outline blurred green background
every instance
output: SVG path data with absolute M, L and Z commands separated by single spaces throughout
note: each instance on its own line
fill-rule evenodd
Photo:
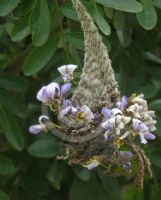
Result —
M 151 109 L 155 110 L 157 114 L 157 140 L 146 145 L 142 145 L 151 161 L 154 178 L 150 181 L 146 176 L 144 191 L 140 192 L 134 186 L 134 177 L 117 177 L 103 176 L 98 169 L 90 172 L 80 167 L 74 166 L 68 166 L 66 161 L 56 161 L 55 157 L 59 151 L 58 141 L 55 137 L 48 135 L 40 135 L 34 136 L 28 132 L 29 125 L 36 123 L 39 115 L 41 115 L 41 104 L 36 99 L 36 93 L 42 85 L 47 84 L 52 81 L 58 76 L 57 67 L 66 64 L 78 64 L 80 68 L 76 71 L 79 77 L 83 64 L 84 47 L 83 38 L 83 33 L 79 22 L 70 0 L 0 0 L 0 200 L 111 200 L 156 200 L 160 199 L 161 186 L 161 139 L 160 135 L 161 121 L 161 4 L 161 0 L 82 0 L 82 1 L 92 16 L 102 35 L 104 42 L 108 49 L 120 88 L 122 94 L 131 95 L 133 92 L 138 93 L 144 93 Z

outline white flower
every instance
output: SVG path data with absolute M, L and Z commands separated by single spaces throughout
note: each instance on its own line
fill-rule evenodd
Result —
M 132 117 L 120 116 L 122 115 L 117 115 L 116 118 L 116 124 L 120 124 L 121 123 L 126 124 L 130 122 L 131 118 Z
M 143 119 L 143 121 L 145 124 L 149 129 L 149 131 L 155 131 L 156 129 L 155 125 L 157 121 L 152 118 L 148 113 L 145 113 Z
M 87 119 L 89 121 L 95 118 L 94 117 L 94 116 L 92 112 L 88 106 L 87 105 L 83 105 L 80 109 L 80 113 L 83 113 L 85 117 L 85 119 Z
M 101 127 L 107 130 L 112 130 L 113 127 L 115 127 L 115 117 L 113 117 L 107 120 L 101 124 Z
M 118 115 L 118 114 L 122 115 L 123 114 L 121 110 L 117 108 L 113 108 L 112 111 L 112 116 Z
M 115 133 L 116 135 L 120 135 L 122 129 L 123 130 L 125 126 L 125 124 L 126 124 L 130 122 L 131 118 L 129 117 L 124 116 L 120 115 L 116 115 L 116 116 L 111 118 L 107 120 L 101 124 L 102 125 L 100 126 L 108 131 L 110 131 L 114 129 L 115 127 Z M 107 134 L 107 132 L 105 136 L 106 138 Z
M 133 127 L 134 131 L 137 131 L 140 137 L 141 143 L 146 144 L 147 142 L 146 135 L 149 134 L 149 129 L 146 125 L 146 124 L 141 121 L 137 119 L 133 118 L 132 120 L 133 124 Z
M 89 169 L 87 170 L 92 170 L 98 166 L 99 164 L 100 163 L 96 160 L 92 160 L 89 164 L 83 166 Z
M 138 118 L 142 118 L 142 115 L 144 111 L 144 107 L 141 105 L 135 104 L 130 106 L 129 106 L 126 111 L 130 114 L 134 115 L 133 116 L 133 117 Z
M 58 70 L 61 74 L 64 81 L 65 82 L 70 82 L 73 78 L 73 74 L 74 70 L 79 66 L 71 64 L 70 64 L 68 65 L 64 65 L 58 68 Z
M 135 104 L 136 103 L 140 105 L 147 106 L 147 101 L 144 99 L 137 97 L 133 98 L 131 101 Z

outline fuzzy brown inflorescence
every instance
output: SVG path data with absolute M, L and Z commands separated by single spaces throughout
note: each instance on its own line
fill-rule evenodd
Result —
M 65 149 L 66 155 L 62 156 L 57 156 L 57 159 L 67 159 L 70 165 L 80 165 L 88 168 L 89 170 L 99 166 L 106 174 L 115 176 L 128 174 L 133 170 L 132 163 L 137 161 L 138 169 L 135 180 L 137 187 L 142 190 L 144 178 L 145 170 L 147 170 L 151 179 L 152 175 L 149 160 L 142 149 L 136 143 L 136 138 L 140 137 L 140 143 L 145 144 L 150 140 L 155 140 L 155 135 L 151 133 L 156 130 L 155 123 L 156 123 L 154 111 L 149 110 L 148 106 L 143 94 L 139 95 L 134 94 L 129 98 L 125 96 L 120 98 L 118 87 L 108 54 L 107 48 L 103 43 L 102 38 L 93 20 L 80 0 L 72 0 L 73 5 L 76 10 L 84 32 L 85 51 L 84 66 L 80 81 L 71 99 L 66 99 L 66 93 L 70 88 L 72 84 L 73 72 L 77 67 L 76 65 L 65 65 L 58 68 L 65 83 L 61 87 L 58 83 L 53 82 L 48 85 L 41 88 L 37 95 L 37 99 L 41 101 L 46 105 L 50 107 L 57 117 L 57 121 L 58 125 L 50 121 L 48 116 L 40 116 L 39 121 L 40 125 L 34 125 L 30 127 L 30 132 L 36 134 L 43 130 L 47 131 L 54 128 L 53 134 L 60 138 Z M 46 122 L 44 123 L 44 118 Z
M 73 102 L 77 105 L 88 105 L 90 108 L 99 102 L 106 100 L 108 106 L 112 105 L 119 97 L 118 85 L 115 79 L 115 75 L 111 65 L 111 61 L 108 55 L 107 47 L 103 44 L 102 39 L 96 26 L 93 20 L 82 3 L 78 0 L 72 0 L 74 6 L 76 10 L 83 29 L 84 35 L 85 51 L 84 66 L 80 81 L 78 87 L 75 92 L 72 98 Z
M 111 107 L 118 100 L 119 96 L 118 86 L 115 77 L 114 71 L 113 71 L 106 46 L 103 44 L 102 39 L 96 26 L 93 21 L 93 20 L 82 3 L 78 0 L 72 0 L 74 6 L 76 10 L 83 29 L 84 35 L 85 51 L 84 66 L 80 81 L 78 86 L 72 98 L 72 102 L 77 106 L 86 105 L 90 107 L 94 111 L 99 110 L 104 105 Z M 96 156 L 102 160 L 109 160 L 108 162 L 113 159 L 113 155 L 117 150 L 113 144 L 107 146 L 104 140 L 103 134 L 98 134 L 98 136 L 88 141 L 83 142 L 79 142 L 75 144 L 69 143 L 65 145 L 68 150 L 69 154 L 69 163 L 81 164 L 85 163 Z M 75 134 L 81 136 L 81 134 L 87 135 L 91 133 L 96 131 L 95 126 L 99 124 L 92 124 L 90 130 L 84 123 L 84 130 L 80 132 L 80 129 L 75 130 Z M 66 121 L 68 121 L 68 129 L 70 125 L 72 120 L 70 119 Z M 74 122 L 78 127 L 80 122 L 75 123 L 75 119 Z M 69 135 L 72 133 L 70 131 Z
M 73 104 L 79 106 L 86 105 L 90 107 L 92 111 L 97 112 L 101 112 L 100 109 L 104 106 L 111 108 L 118 100 L 120 96 L 119 94 L 118 85 L 115 79 L 115 75 L 111 65 L 111 62 L 109 58 L 107 49 L 103 42 L 98 30 L 93 20 L 82 3 L 78 0 L 72 0 L 74 6 L 76 10 L 84 32 L 85 51 L 84 66 L 80 81 L 78 86 L 72 98 Z M 122 166 L 128 162 L 127 158 L 122 157 L 119 152 L 118 146 L 114 137 L 112 136 L 108 139 L 108 143 L 104 139 L 103 134 L 98 134 L 98 136 L 90 140 L 82 142 L 70 143 L 64 143 L 64 147 L 66 148 L 67 156 L 70 165 L 71 164 L 83 165 L 91 160 L 97 160 L 104 168 L 107 174 L 113 173 L 115 176 L 119 172 L 111 172 L 117 167 Z M 136 185 L 141 189 L 143 189 L 143 185 L 144 175 L 145 168 L 147 168 L 151 176 L 150 162 L 142 150 L 131 142 L 130 142 L 125 145 L 134 153 L 133 159 L 137 159 L 139 168 L 136 178 Z M 66 119 L 69 123 L 64 123 L 65 129 L 62 131 L 67 130 L 67 134 L 75 136 L 76 135 L 89 135 L 96 131 L 96 127 L 100 124 L 99 123 L 87 124 L 83 124 L 81 129 L 80 127 L 72 130 L 73 126 L 70 126 L 71 120 Z M 126 174 L 125 170 L 122 174 Z M 79 123 L 74 123 L 78 126 Z M 63 120 L 62 122 L 62 128 L 63 126 Z

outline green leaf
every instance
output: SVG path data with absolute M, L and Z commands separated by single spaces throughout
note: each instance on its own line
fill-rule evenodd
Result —
M 160 67 L 152 66 L 153 67 L 148 67 L 147 66 L 146 71 L 148 74 L 149 75 L 155 79 L 156 79 L 161 82 L 161 68 Z
M 23 18 L 19 18 L 21 19 L 17 21 L 12 29 L 11 34 L 11 40 L 15 42 L 18 42 L 22 40 L 27 36 L 30 34 L 30 30 L 28 24 L 28 17 L 27 15 Z
M 21 151 L 24 147 L 24 137 L 21 129 L 18 122 L 14 116 L 10 113 L 5 111 L 1 106 L 0 108 L 0 113 L 2 120 L 3 123 L 2 124 L 3 127 L 2 128 L 6 137 L 8 141 L 13 147 L 19 151 Z
M 51 166 L 47 174 L 47 177 L 51 184 L 56 190 L 60 190 L 61 185 L 61 181 L 63 177 L 62 174 L 60 167 L 58 163 L 58 161 L 54 161 Z
M 73 20 L 78 21 L 78 17 L 76 12 L 73 8 L 73 7 L 72 3 L 65 3 L 67 4 L 63 4 L 63 5 L 60 9 L 61 13 L 68 18 Z
M 91 11 L 92 11 L 92 15 L 97 25 L 102 32 L 103 33 L 106 35 L 110 35 L 111 33 L 111 29 L 109 25 L 102 15 L 101 10 L 99 7 L 93 7 Z
M 131 1 L 123 0 L 94 0 L 98 3 L 104 6 L 112 8 L 119 10 L 128 12 L 132 12 L 136 13 L 141 11 L 142 9 L 142 4 L 138 2 L 135 0 L 129 0 Z
M 10 199 L 6 193 L 4 193 L 1 189 L 0 192 L 0 200 L 10 200 Z
M 1 90 L 0 91 L 0 104 L 2 105 L 8 110 L 12 112 L 18 116 L 22 118 L 25 118 L 26 116 L 26 110 L 24 105 L 19 99 L 19 97 L 16 98 L 16 97 L 5 91 Z
M 83 33 L 81 32 L 69 32 L 67 35 L 68 41 L 76 48 L 82 50 L 84 50 L 84 40 Z
M 161 149 L 157 149 L 157 150 L 152 151 L 150 155 L 150 159 L 152 163 L 153 164 L 160 168 L 161 168 Z
M 146 0 L 141 0 L 141 1 L 143 4 L 143 8 L 142 12 L 137 13 L 136 15 L 138 23 L 145 29 L 148 30 L 150 30 L 154 28 L 157 22 L 157 14 L 155 8 L 153 6 L 150 1 Z
M 81 199 L 90 200 L 107 200 L 106 195 L 103 190 L 101 186 L 95 179 L 90 181 L 81 181 L 77 179 L 75 179 L 72 185 L 70 193 L 70 200 L 83 200 Z
M 15 166 L 13 162 L 13 161 L 6 157 L 2 155 L 0 155 L 0 174 L 3 175 L 7 175 L 12 173 L 13 171 L 14 173 L 15 167 Z
M 1 72 L 0 75 L 0 87 L 10 91 L 17 92 L 26 92 L 28 89 L 28 81 L 24 78 L 20 76 L 15 75 L 10 73 Z
M 39 47 L 34 48 L 25 59 L 23 67 L 23 71 L 26 76 L 30 76 L 35 74 L 41 70 L 48 62 L 54 53 L 55 53 L 56 49 L 59 40 L 59 36 L 60 35 L 56 34 L 50 38 L 49 39 L 45 44 Z
M 161 9 L 161 0 L 154 0 L 152 1 L 151 1 L 153 5 Z
M 8 15 L 11 11 L 15 9 L 20 1 L 21 0 L 0 0 L 0 16 L 4 16 Z
M 43 139 L 38 140 L 29 146 L 28 150 L 29 154 L 31 154 L 33 156 L 41 158 L 50 158 L 54 156 L 59 155 L 63 152 L 62 151 L 60 148 L 59 144 L 56 139 L 52 136 L 46 136 L 42 138 Z
M 157 99 L 153 101 L 149 104 L 149 106 L 150 108 L 156 110 L 161 110 L 161 99 Z
M 138 192 L 138 191 L 135 185 L 133 184 L 128 184 L 127 186 L 123 188 L 123 193 L 122 191 L 123 195 L 122 193 L 123 198 L 121 199 L 126 200 L 143 200 L 144 199 L 143 195 L 145 195 L 141 192 Z
M 119 39 L 120 43 L 124 48 L 128 47 L 132 40 L 132 32 L 126 25 L 125 16 L 123 12 L 117 11 L 116 11 L 114 15 L 114 19 L 113 22 L 115 29 L 116 27 L 116 32 Z
M 76 174 L 80 179 L 84 181 L 88 181 L 90 179 L 91 175 L 90 171 L 88 169 L 77 166 L 74 168 L 74 170 Z
M 105 190 L 106 194 L 106 199 L 112 200 L 116 200 L 120 199 L 121 188 L 120 187 L 118 180 L 116 178 L 104 176 L 104 174 L 100 172 L 99 175 L 102 185 L 102 188 Z
M 33 43 L 35 46 L 39 46 L 45 43 L 49 35 L 50 31 L 51 20 L 49 8 L 46 0 L 36 0 L 35 3 L 35 4 L 29 19 L 29 24 L 32 34 L 32 39 Z
M 113 18 L 114 10 L 112 8 L 104 7 L 104 11 L 106 16 L 111 19 Z
M 145 59 L 158 64 L 161 64 L 161 58 L 158 56 L 150 52 L 146 52 L 145 51 L 144 56 Z
M 123 12 L 117 11 L 116 11 L 114 15 L 114 19 L 113 24 L 114 22 L 114 28 L 115 26 L 116 30 L 124 30 L 125 28 L 125 17 Z
M 146 99 L 149 99 L 153 97 L 158 93 L 158 89 L 154 86 L 149 84 L 145 84 L 147 85 L 141 87 L 138 89 L 138 93 L 143 93 L 144 94 Z

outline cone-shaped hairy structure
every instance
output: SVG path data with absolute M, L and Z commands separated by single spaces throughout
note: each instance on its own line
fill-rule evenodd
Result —
M 76 10 L 83 29 L 85 42 L 85 51 L 84 66 L 79 85 L 72 98 L 73 102 L 77 105 L 87 105 L 91 108 L 99 102 L 106 100 L 107 106 L 114 102 L 118 99 L 119 95 L 117 81 L 116 83 L 114 72 L 112 68 L 110 58 L 109 60 L 108 52 L 106 47 L 103 43 L 102 38 L 99 33 L 97 28 L 93 20 L 82 3 L 78 0 L 72 0 L 74 6 Z

